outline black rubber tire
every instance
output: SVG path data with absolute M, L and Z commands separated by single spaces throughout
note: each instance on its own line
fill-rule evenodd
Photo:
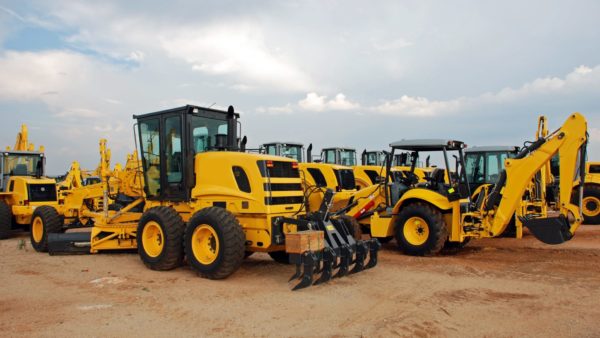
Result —
M 401 210 L 398 216 L 395 229 L 397 244 L 400 250 L 409 255 L 418 256 L 431 256 L 440 252 L 444 245 L 448 237 L 447 229 L 441 212 L 434 207 L 425 203 L 417 202 L 408 205 Z M 404 236 L 403 230 L 406 221 L 412 217 L 420 217 L 426 222 L 429 229 L 429 236 L 423 244 L 417 245 L 411 244 Z
M 287 252 L 283 251 L 275 251 L 271 252 L 268 252 L 269 256 L 276 262 L 282 264 L 290 264 L 289 259 L 289 255 Z
M 496 237 L 509 238 L 515 238 L 516 236 L 517 231 L 516 224 L 516 214 L 513 214 L 510 221 L 509 222 L 506 226 L 503 232 Z
M 0 239 L 6 239 L 10 237 L 12 228 L 12 212 L 10 206 L 7 205 L 5 201 L 0 201 Z
M 348 215 L 344 215 L 339 217 L 339 218 L 342 222 L 346 228 L 347 231 L 352 235 L 355 240 L 362 240 L 362 236 L 363 234 L 361 226 L 359 222 L 354 218 Z
M 225 209 L 218 207 L 209 207 L 199 211 L 194 214 L 188 223 L 185 234 L 185 251 L 188 263 L 193 270 L 198 272 L 200 276 L 213 280 L 226 278 L 235 272 L 241 265 L 244 259 L 245 253 L 245 235 L 242 227 L 234 215 Z M 208 225 L 215 231 L 219 245 L 219 250 L 215 259 L 211 264 L 202 264 L 195 256 L 192 247 L 192 239 L 194 230 L 201 225 Z
M 587 197 L 594 197 L 600 200 L 600 186 L 593 184 L 585 184 L 583 194 L 584 198 Z M 584 217 L 583 223 L 585 224 L 596 225 L 600 224 L 600 214 L 599 214 L 595 216 L 585 216 L 585 213 L 583 219 Z M 596 204 L 595 208 L 600 208 L 600 205 Z
M 185 228 L 185 224 L 183 220 L 176 210 L 170 207 L 162 206 L 154 207 L 144 212 L 138 224 L 137 231 L 137 241 L 138 253 L 141 259 L 147 267 L 153 270 L 164 271 L 171 270 L 182 265 L 184 256 L 183 249 L 183 239 Z M 154 257 L 147 254 L 143 244 L 142 236 L 144 228 L 150 220 L 156 222 L 160 227 L 164 236 L 164 244 L 162 252 L 158 256 Z
M 393 240 L 394 238 L 394 236 L 389 236 L 391 237 L 376 237 L 378 241 L 382 244 L 385 244 Z
M 30 241 L 33 248 L 38 252 L 48 252 L 48 234 L 53 233 L 63 233 L 63 223 L 62 219 L 59 215 L 55 208 L 50 206 L 41 206 L 36 208 L 32 216 L 30 231 Z M 36 218 L 40 218 L 42 222 L 43 226 L 42 239 L 38 242 L 34 241 L 33 233 L 32 229 L 33 223 Z
M 444 243 L 444 249 L 461 249 L 463 248 L 470 242 L 471 238 L 472 237 L 468 237 L 464 239 L 463 242 L 452 242 L 448 240 Z

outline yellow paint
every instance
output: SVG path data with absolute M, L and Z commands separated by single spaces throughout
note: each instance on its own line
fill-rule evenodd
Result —
M 194 229 L 191 241 L 192 241 L 192 249 L 195 259 L 199 261 L 201 264 L 208 265 L 212 264 L 218 258 L 220 243 L 216 232 L 211 225 L 202 224 Z

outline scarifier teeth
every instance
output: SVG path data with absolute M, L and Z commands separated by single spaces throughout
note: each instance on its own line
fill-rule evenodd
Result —
M 302 274 L 301 281 L 292 289 L 293 291 L 308 287 L 313 284 L 313 277 L 316 263 L 318 262 L 318 257 L 312 252 L 305 252 L 302 256 L 302 263 L 304 270 Z
M 372 239 L 368 241 L 369 249 L 369 261 L 365 267 L 365 269 L 369 269 L 372 268 L 377 265 L 378 261 L 378 252 L 381 247 L 381 245 L 377 239 Z
M 321 274 L 320 278 L 315 281 L 314 285 L 316 285 L 327 282 L 332 278 L 334 261 L 336 259 L 335 254 L 331 248 L 325 248 L 323 252 L 323 260 L 322 265 Z
M 340 249 L 340 260 L 337 266 L 338 270 L 334 277 L 335 278 L 343 277 L 344 276 L 348 274 L 350 264 L 351 264 L 353 252 L 351 247 L 348 245 L 343 245 Z
M 353 269 L 349 273 L 352 274 L 363 271 L 364 269 L 364 264 L 368 250 L 367 244 L 363 241 L 361 240 L 356 242 L 356 252 Z

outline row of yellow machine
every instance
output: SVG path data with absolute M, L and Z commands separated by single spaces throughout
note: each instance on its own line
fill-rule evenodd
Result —
M 582 222 L 600 223 L 600 163 L 586 162 L 587 122 L 580 113 L 572 113 L 560 128 L 549 133 L 545 117 L 540 117 L 534 140 L 520 147 L 492 146 L 468 148 L 462 141 L 443 139 L 401 140 L 390 144 L 389 151 L 363 151 L 359 165 L 354 148 L 324 148 L 317 160 L 312 157 L 312 144 L 305 150 L 301 143 L 275 142 L 263 144 L 257 149 L 248 149 L 246 137 L 241 138 L 239 116 L 231 106 L 227 111 L 189 105 L 142 115 L 135 115 L 135 151 L 127 157 L 125 165 L 111 165 L 111 155 L 106 140 L 99 140 L 100 162 L 95 170 L 84 170 L 74 161 L 64 177 L 50 178 L 45 175 L 45 158 L 43 146 L 38 151 L 28 142 L 27 128 L 23 126 L 14 146 L 1 153 L 0 200 L 0 238 L 8 238 L 15 228 L 30 229 L 31 244 L 35 250 L 52 254 L 96 253 L 112 250 L 136 250 L 144 264 L 154 270 L 171 270 L 186 263 L 201 276 L 210 279 L 223 279 L 235 272 L 246 258 L 256 252 L 266 252 L 277 262 L 296 265 L 296 272 L 289 281 L 300 279 L 293 289 L 298 289 L 362 271 L 376 266 L 381 243 L 396 239 L 397 248 L 408 255 L 433 256 L 445 248 L 461 248 L 473 239 L 508 235 L 521 238 L 524 228 L 541 241 L 550 244 L 559 244 L 571 239 Z M 444 165 L 431 165 L 431 155 Z

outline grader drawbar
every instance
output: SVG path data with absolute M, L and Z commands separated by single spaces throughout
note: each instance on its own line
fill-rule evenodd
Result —
M 364 240 L 353 237 L 353 227 L 359 226 L 353 218 L 342 216 L 345 210 L 341 210 L 335 213 L 329 212 L 333 199 L 334 192 L 329 188 L 325 193 L 319 210 L 297 218 L 282 218 L 278 221 L 283 224 L 292 224 L 296 226 L 299 234 L 310 232 L 317 235 L 316 242 L 317 250 L 297 250 L 296 246 L 286 245 L 290 263 L 296 265 L 296 271 L 289 281 L 300 280 L 291 290 L 297 290 L 327 282 L 333 278 L 337 278 L 356 273 L 372 268 L 378 264 L 378 252 L 381 246 L 377 239 Z M 308 243 L 313 242 L 311 238 Z

